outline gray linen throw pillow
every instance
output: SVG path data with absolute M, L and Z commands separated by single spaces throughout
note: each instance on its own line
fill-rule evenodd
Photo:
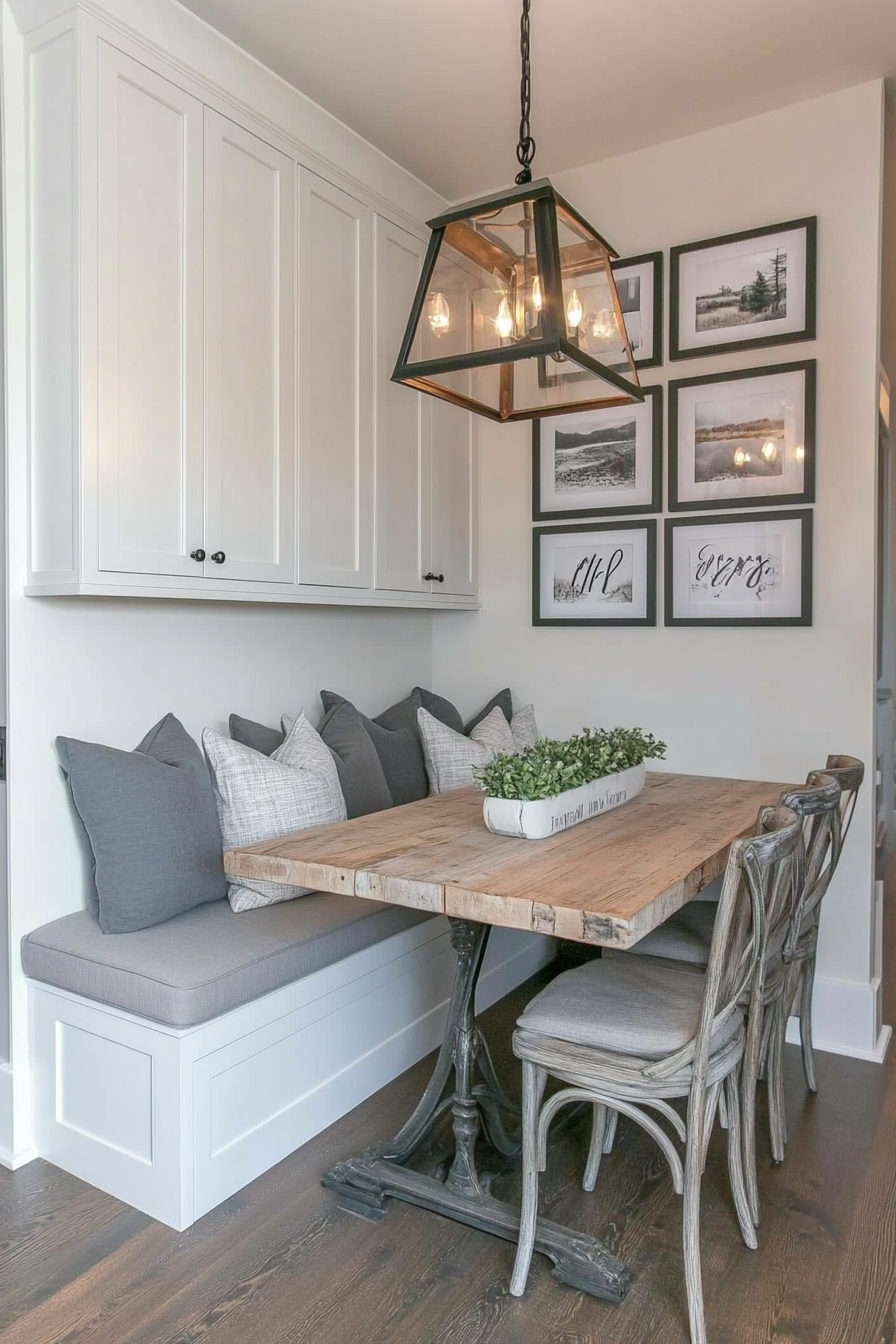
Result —
M 419 693 L 413 693 L 372 720 L 359 712 L 359 718 L 375 747 L 393 801 L 396 806 L 425 798 L 429 790 L 422 749 L 416 724 L 416 714 L 421 705 Z M 338 704 L 352 704 L 334 692 L 320 691 L 322 704 L 326 715 Z
M 225 850 L 345 820 L 346 809 L 333 756 L 302 712 L 295 721 L 281 746 L 269 757 L 206 728 L 201 736 L 212 779 Z M 260 879 L 230 878 L 227 892 L 233 910 L 239 912 L 303 896 L 313 889 Z
M 229 717 L 229 731 L 232 739 L 261 753 L 266 756 L 270 756 L 284 742 L 285 732 L 242 717 L 233 713 Z
M 393 800 L 379 756 L 358 710 L 346 700 L 331 707 L 320 724 L 318 730 L 323 740 L 334 755 L 349 819 L 392 808 Z M 282 725 L 286 730 L 293 720 L 285 715 Z
M 222 841 L 208 771 L 199 748 L 172 713 L 153 728 L 133 752 L 64 737 L 56 738 L 56 749 L 77 810 L 87 834 L 94 861 L 94 883 L 87 896 L 104 933 L 131 932 L 160 923 L 201 904 L 223 898 L 227 894 L 222 862 Z

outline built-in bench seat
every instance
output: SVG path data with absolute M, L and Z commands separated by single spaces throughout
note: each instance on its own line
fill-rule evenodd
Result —
M 84 910 L 62 917 L 26 935 L 22 944 L 23 968 L 30 977 L 84 997 L 175 1028 L 191 1028 L 325 968 L 433 917 L 427 913 L 343 895 L 315 893 L 304 897 L 235 915 L 226 899 L 200 906 L 155 926 L 131 933 L 104 935 L 93 913 Z
M 36 1148 L 39 1155 L 180 1230 L 279 1161 L 434 1048 L 441 1039 L 454 964 L 445 918 L 343 895 L 318 893 L 236 915 L 225 900 L 207 904 L 137 933 L 103 934 L 92 913 L 80 910 L 35 930 L 23 939 L 22 959 L 30 983 Z M 478 1007 L 488 1006 L 550 960 L 553 941 L 513 930 L 496 929 L 480 985 Z

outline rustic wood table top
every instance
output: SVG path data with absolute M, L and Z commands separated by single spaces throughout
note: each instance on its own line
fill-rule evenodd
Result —
M 597 945 L 629 947 L 666 919 L 723 871 L 731 842 L 752 832 L 760 805 L 775 803 L 785 785 L 777 783 L 649 772 L 643 792 L 619 808 L 549 838 L 535 841 L 493 835 L 484 827 L 481 793 L 472 787 L 337 824 L 227 851 L 224 868 L 232 875 L 273 880 L 407 906 L 494 925 L 523 929 Z

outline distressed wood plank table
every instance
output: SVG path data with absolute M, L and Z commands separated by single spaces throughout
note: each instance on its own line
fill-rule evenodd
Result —
M 760 805 L 777 802 L 782 784 L 696 776 L 652 773 L 640 795 L 616 810 L 539 842 L 493 835 L 483 826 L 481 793 L 472 788 L 227 852 L 224 866 L 230 875 L 272 880 L 417 908 L 448 916 L 457 963 L 444 1040 L 432 1078 L 413 1114 L 397 1135 L 338 1165 L 323 1178 L 344 1208 L 370 1218 L 382 1217 L 388 1198 L 402 1199 L 515 1242 L 519 1227 L 519 1209 L 491 1196 L 488 1178 L 477 1169 L 476 1144 L 481 1134 L 506 1159 L 519 1155 L 518 1138 L 507 1126 L 519 1113 L 502 1089 L 474 1014 L 475 990 L 491 926 L 497 925 L 547 934 L 598 946 L 629 947 L 677 910 L 723 872 L 731 842 L 752 832 Z M 631 1282 L 631 1270 L 595 1239 L 540 1218 L 535 1247 L 553 1260 L 559 1280 L 600 1297 L 623 1301 Z M 445 1180 L 414 1170 L 410 1161 L 449 1108 L 453 1118 L 454 1156 Z

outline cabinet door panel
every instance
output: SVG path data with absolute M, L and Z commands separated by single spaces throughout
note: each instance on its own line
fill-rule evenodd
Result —
M 222 580 L 295 581 L 294 422 L 294 161 L 219 114 L 205 109 L 206 284 L 206 548 L 209 554 L 223 552 L 226 558 L 220 565 L 206 561 L 207 576 Z
M 98 169 L 98 416 L 99 568 L 104 570 L 196 576 L 198 567 L 188 553 L 202 544 L 202 191 L 203 121 L 201 104 L 169 82 L 102 41 L 99 46 Z
M 300 583 L 366 589 L 372 582 L 373 377 L 371 216 L 367 207 L 304 168 L 299 170 L 299 575 Z
M 375 295 L 376 329 L 376 588 L 426 594 L 431 587 L 422 577 L 430 568 L 430 494 L 429 407 L 422 395 L 391 382 L 391 376 L 411 308 L 425 251 L 424 243 L 382 217 L 377 217 Z
M 446 402 L 433 399 L 431 407 L 432 423 L 432 568 L 435 573 L 444 575 L 444 582 L 431 584 L 432 592 L 453 596 L 476 596 L 478 592 L 478 497 L 479 475 L 477 426 L 472 415 Z

